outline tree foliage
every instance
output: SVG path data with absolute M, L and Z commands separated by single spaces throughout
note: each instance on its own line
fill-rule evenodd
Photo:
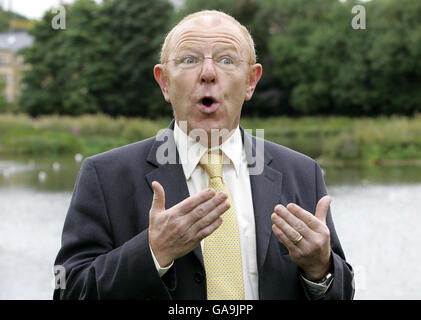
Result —
M 274 62 L 272 66 L 280 87 L 287 88 L 290 97 L 288 103 L 294 114 L 342 114 L 346 115 L 409 114 L 421 111 L 420 87 L 421 87 L 420 51 L 421 23 L 421 2 L 408 0 L 399 1 L 395 0 L 372 1 L 364 4 L 366 11 L 366 29 L 355 30 L 351 27 L 352 7 L 360 2 L 354 1 L 343 3 L 332 0 L 272 0 L 265 3 L 273 15 L 273 31 L 269 40 L 270 53 Z
M 23 50 L 24 60 L 32 66 L 23 79 L 25 86 L 20 99 L 22 110 L 34 116 L 51 113 L 77 115 L 87 113 L 103 112 L 113 115 L 159 115 L 169 109 L 162 100 L 158 102 L 158 88 L 154 83 L 152 65 L 156 63 L 161 41 L 166 31 L 172 8 L 166 0 L 149 1 L 107 0 L 100 4 L 92 0 L 78 0 L 72 6 L 66 5 L 66 30 L 56 30 L 51 27 L 51 22 L 54 16 L 51 12 L 46 12 L 43 18 L 31 32 L 35 39 L 33 46 Z

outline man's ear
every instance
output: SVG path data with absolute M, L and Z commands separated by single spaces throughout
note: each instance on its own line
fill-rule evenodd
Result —
M 166 73 L 162 64 L 158 64 L 156 65 L 155 65 L 153 70 L 155 79 L 159 85 L 164 96 L 165 100 L 165 101 L 170 102 L 170 98 L 168 92 L 168 84 L 167 77 Z
M 254 92 L 256 86 L 262 75 L 262 65 L 257 63 L 252 66 L 251 65 L 247 86 L 245 100 L 248 101 L 251 99 Z

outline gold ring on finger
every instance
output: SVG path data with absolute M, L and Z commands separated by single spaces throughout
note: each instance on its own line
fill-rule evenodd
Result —
M 299 236 L 297 239 L 293 241 L 294 245 L 298 245 L 303 238 L 303 237 L 300 233 Z

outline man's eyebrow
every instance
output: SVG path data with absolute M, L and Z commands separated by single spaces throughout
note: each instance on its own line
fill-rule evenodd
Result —
M 198 46 L 190 45 L 182 45 L 175 51 L 179 52 L 184 51 L 192 51 L 196 52 L 200 51 L 200 48 Z
M 232 45 L 218 45 L 213 48 L 217 50 L 213 50 L 216 52 L 227 51 L 233 51 L 237 53 L 238 53 L 238 48 L 236 46 Z

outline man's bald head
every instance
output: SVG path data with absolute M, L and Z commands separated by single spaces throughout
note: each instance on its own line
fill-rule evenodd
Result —
M 214 10 L 203 10 L 189 15 L 182 19 L 167 35 L 161 50 L 160 61 L 163 64 L 168 61 L 169 56 L 170 52 L 170 45 L 174 38 L 176 34 L 179 27 L 186 23 L 200 24 L 205 23 L 217 23 L 222 19 L 228 20 L 234 25 L 239 28 L 246 42 L 246 47 L 248 48 L 249 58 L 249 64 L 256 64 L 256 55 L 254 46 L 254 42 L 251 36 L 246 27 L 240 24 L 236 19 L 229 15 L 220 11 Z

